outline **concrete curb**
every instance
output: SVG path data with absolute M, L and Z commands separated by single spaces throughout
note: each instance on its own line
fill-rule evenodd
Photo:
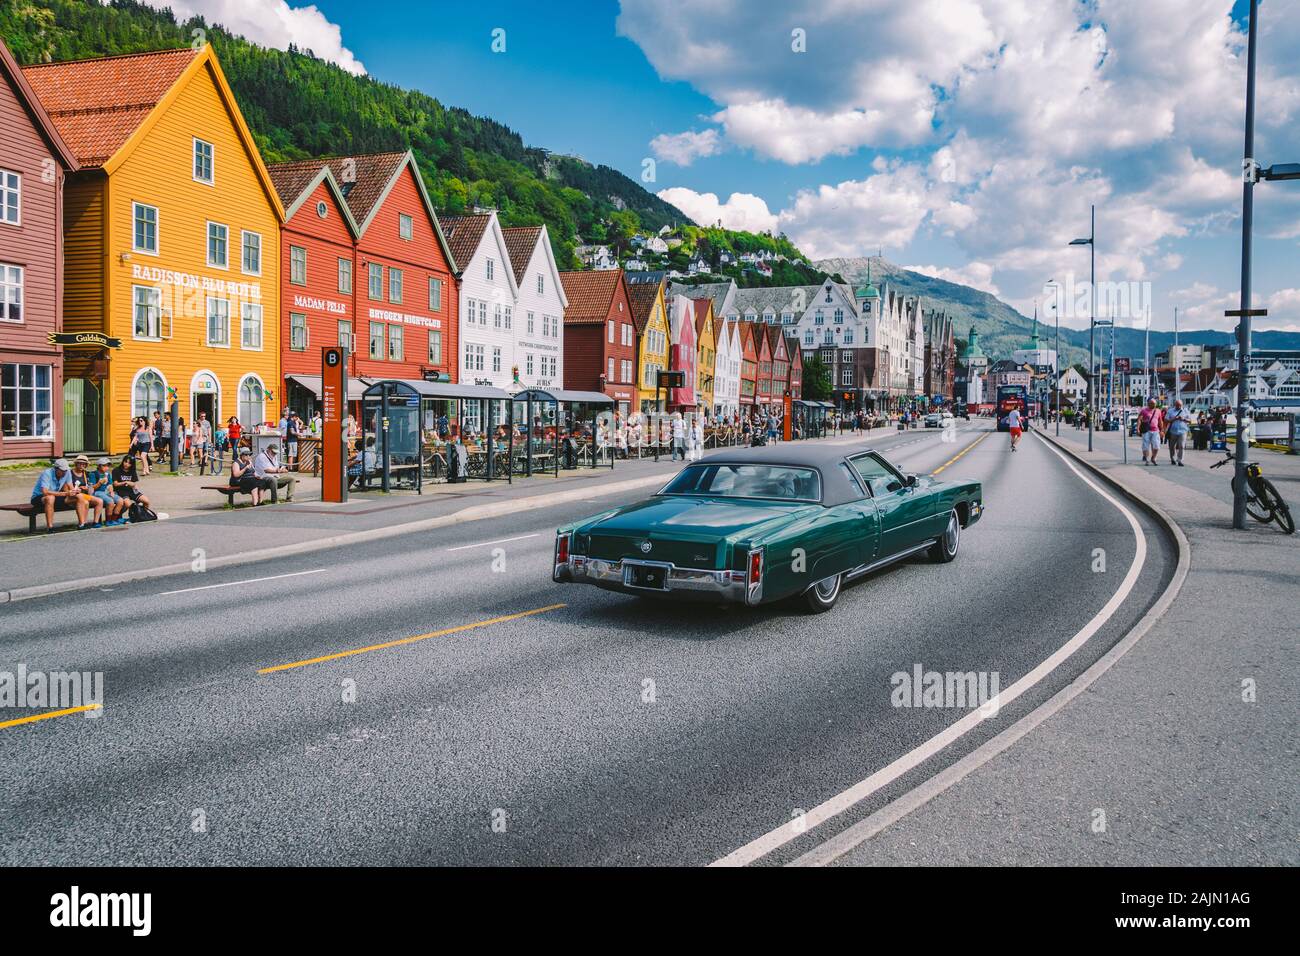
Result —
M 603 485 L 593 485 L 488 504 L 470 506 L 454 513 L 396 525 L 335 535 L 292 544 L 259 549 L 208 559 L 205 566 L 211 569 L 315 552 L 348 545 L 373 541 L 531 510 L 539 505 L 547 507 L 589 497 L 594 492 L 609 494 L 665 484 L 672 475 L 662 474 Z M 33 585 L 0 592 L 0 604 L 37 598 L 189 572 L 193 569 L 189 562 L 49 584 Z
M 1136 491 L 1090 462 L 1073 450 L 1040 431 L 1035 432 L 1152 518 L 1173 538 L 1177 553 L 1177 563 L 1170 581 L 1149 609 L 1127 634 L 1072 682 L 1018 721 L 939 773 L 887 804 L 879 810 L 792 861 L 789 866 L 826 866 L 941 794 L 1006 750 L 1064 708 L 1093 684 L 1131 649 L 1167 611 L 1181 590 L 1190 569 L 1191 545 L 1181 527 L 1161 508 L 1144 500 Z

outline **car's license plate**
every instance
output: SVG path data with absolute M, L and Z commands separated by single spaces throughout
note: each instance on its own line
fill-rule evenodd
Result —
M 668 567 L 653 565 L 627 565 L 624 570 L 624 583 L 628 586 L 647 589 L 667 590 L 667 581 Z

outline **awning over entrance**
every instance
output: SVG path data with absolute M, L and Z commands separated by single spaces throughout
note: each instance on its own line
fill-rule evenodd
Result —
M 422 379 L 412 380 L 374 380 L 375 382 L 384 381 L 394 381 L 410 388 L 424 398 L 451 400 L 463 399 L 468 400 L 508 400 L 511 396 L 505 391 L 497 387 L 471 384 L 430 382 Z
M 290 374 L 286 378 L 295 382 L 304 388 L 314 393 L 317 399 L 322 398 L 322 380 L 320 376 Z M 364 391 L 373 383 L 369 380 L 349 377 L 348 382 L 348 402 L 361 401 Z
M 557 389 L 546 389 L 533 387 L 522 391 L 515 396 L 516 400 L 523 400 L 526 392 L 532 394 L 535 400 L 541 398 L 558 402 L 613 405 L 614 400 L 604 393 L 585 391 Z

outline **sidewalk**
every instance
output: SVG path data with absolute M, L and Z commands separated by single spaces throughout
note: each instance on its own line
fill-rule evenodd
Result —
M 649 493 L 682 466 L 663 453 L 658 464 L 650 458 L 617 462 L 615 468 L 562 470 L 558 477 L 538 476 L 505 481 L 426 484 L 421 495 L 406 491 L 353 493 L 346 504 L 321 502 L 319 480 L 305 474 L 295 490 L 294 502 L 271 506 L 226 508 L 224 496 L 200 489 L 203 484 L 224 484 L 228 477 L 152 475 L 140 485 L 164 520 L 137 526 L 81 532 L 62 530 L 53 535 L 44 534 L 42 517 L 36 535 L 26 535 L 26 521 L 6 512 L 0 544 L 0 604 L 25 589 L 49 586 L 56 588 L 92 577 L 120 576 L 125 580 L 188 569 L 197 547 L 209 567 L 272 556 L 265 549 L 305 549 L 346 543 L 348 536 L 397 533 L 554 505 L 616 490 L 630 499 Z M 0 502 L 25 501 L 39 469 L 0 471 Z M 879 428 L 874 432 L 818 440 L 843 445 L 890 432 Z M 63 514 L 56 516 L 56 529 L 71 529 L 76 523 Z
M 1159 507 L 1181 526 L 1192 548 L 1189 574 L 1173 605 L 1138 642 L 1086 691 L 998 756 L 838 859 L 836 865 L 1297 865 L 1300 811 L 1295 734 L 1300 721 L 1300 675 L 1294 614 L 1300 577 L 1300 538 L 1254 522 L 1245 532 L 1231 531 L 1230 469 L 1207 469 L 1222 453 L 1188 452 L 1185 467 L 1144 467 L 1133 445 L 1129 465 L 1122 465 L 1118 434 L 1097 434 L 1089 456 L 1086 433 L 1063 427 L 1060 442 Z M 1294 508 L 1300 503 L 1300 458 L 1257 449 L 1251 451 Z M 1093 832 L 1096 810 L 1105 810 L 1106 830 Z M 1243 702 L 1243 688 L 1253 683 L 1257 702 Z

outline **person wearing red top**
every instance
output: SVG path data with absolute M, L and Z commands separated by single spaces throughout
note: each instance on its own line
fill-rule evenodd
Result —
M 227 433 L 233 454 L 237 457 L 242 430 L 242 426 L 237 418 L 233 416 L 228 419 Z
M 1142 447 L 1143 463 L 1152 466 L 1158 465 L 1158 457 L 1163 421 L 1163 416 L 1154 398 L 1151 398 L 1139 414 L 1138 430 L 1141 437 Z

